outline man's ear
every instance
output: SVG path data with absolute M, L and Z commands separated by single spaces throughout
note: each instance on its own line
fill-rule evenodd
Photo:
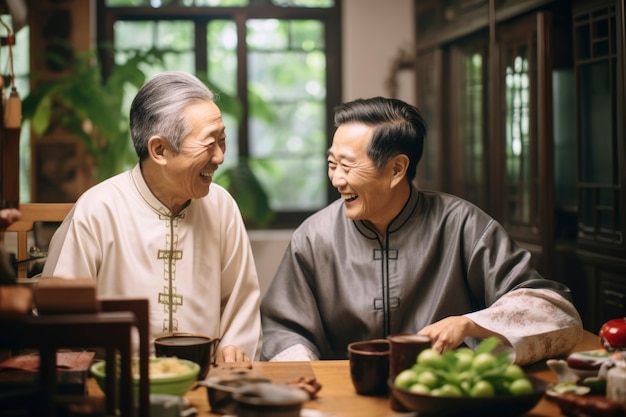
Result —
M 392 175 L 391 181 L 393 186 L 397 185 L 401 181 L 405 178 L 409 163 L 409 159 L 407 155 L 403 154 L 399 154 L 394 157 L 391 161 Z
M 168 142 L 164 138 L 157 136 L 152 136 L 148 141 L 148 152 L 151 158 L 155 163 L 160 164 L 165 164 L 168 156 L 172 153 L 171 149 Z

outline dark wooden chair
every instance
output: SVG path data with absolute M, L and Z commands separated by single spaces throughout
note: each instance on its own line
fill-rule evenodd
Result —
M 24 261 L 29 260 L 28 243 L 29 232 L 33 231 L 37 222 L 51 222 L 58 223 L 62 222 L 73 207 L 75 203 L 22 203 L 18 208 L 21 214 L 21 219 L 12 224 L 4 231 L 0 233 L 0 244 L 2 244 L 4 233 L 17 232 L 17 261 L 19 262 L 17 266 L 17 278 L 22 279 L 27 278 L 28 268 L 28 263 Z

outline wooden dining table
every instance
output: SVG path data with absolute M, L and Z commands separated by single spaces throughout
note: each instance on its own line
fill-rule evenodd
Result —
M 376 417 L 409 416 L 415 413 L 403 413 L 392 410 L 388 396 L 365 396 L 357 394 L 351 382 L 349 364 L 348 360 L 324 360 L 308 362 L 253 362 L 250 369 L 256 374 L 262 375 L 276 383 L 288 383 L 301 377 L 309 378 L 314 377 L 316 382 L 322 385 L 315 398 L 303 404 L 303 410 L 317 410 L 314 414 L 326 417 Z M 185 396 L 191 406 L 195 408 L 198 416 L 214 416 L 221 415 L 212 412 L 209 402 L 206 387 L 201 386 L 189 391 Z M 552 417 L 561 415 L 558 405 L 544 397 L 527 415 L 534 417 L 546 416 Z M 556 376 L 546 365 L 544 360 L 524 368 L 528 374 L 549 382 L 556 382 Z M 583 338 L 573 350 L 582 351 L 597 349 L 601 347 L 598 336 L 585 330 Z M 92 379 L 87 383 L 90 395 L 102 395 L 96 383 Z M 213 374 L 209 371 L 209 378 Z

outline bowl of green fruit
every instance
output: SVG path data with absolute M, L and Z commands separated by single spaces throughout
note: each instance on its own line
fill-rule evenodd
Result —
M 416 358 L 415 364 L 401 372 L 388 382 L 390 393 L 397 401 L 409 411 L 416 411 L 420 415 L 456 416 L 461 415 L 500 416 L 504 415 L 511 416 L 521 415 L 532 409 L 541 399 L 549 383 L 527 375 L 521 367 L 510 363 L 508 352 L 493 353 L 494 348 L 501 342 L 496 338 L 485 339 L 475 350 L 463 347 L 442 354 L 432 349 L 427 349 L 420 352 Z

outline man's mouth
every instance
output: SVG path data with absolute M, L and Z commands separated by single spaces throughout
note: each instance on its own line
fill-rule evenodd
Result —
M 342 198 L 343 198 L 345 202 L 351 202 L 357 199 L 358 197 L 358 195 L 356 194 L 342 194 Z
M 210 171 L 201 171 L 200 174 L 201 177 L 208 180 L 212 180 L 213 173 Z

